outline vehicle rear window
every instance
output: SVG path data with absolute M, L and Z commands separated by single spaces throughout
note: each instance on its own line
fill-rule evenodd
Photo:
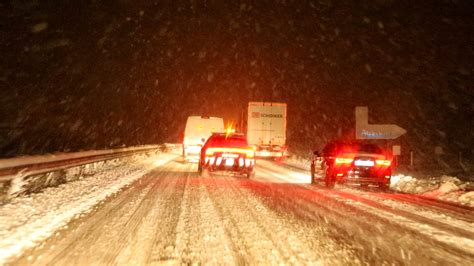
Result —
M 225 135 L 214 135 L 209 138 L 207 143 L 206 144 L 207 147 L 247 147 L 248 143 L 245 137 L 241 136 L 230 136 L 226 137 Z
M 361 152 L 368 153 L 383 154 L 383 153 L 382 149 L 378 146 L 374 144 L 349 143 L 332 143 L 327 145 L 323 151 L 324 154 L 343 153 L 354 153 Z
M 373 153 L 378 154 L 382 154 L 382 150 L 376 145 L 370 144 L 362 144 L 358 146 L 358 151 L 361 152 Z

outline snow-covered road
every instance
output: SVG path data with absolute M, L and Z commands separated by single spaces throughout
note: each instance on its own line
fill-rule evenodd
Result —
M 309 176 L 306 172 L 267 161 L 259 161 L 256 178 L 250 180 L 227 175 L 214 174 L 204 177 L 197 177 L 195 164 L 184 164 L 176 159 L 152 170 L 121 191 L 110 196 L 86 214 L 78 216 L 47 239 L 30 249 L 26 249 L 18 258 L 11 258 L 7 261 L 13 264 L 57 264 L 61 265 L 120 264 L 198 263 L 209 264 L 321 264 L 325 265 L 384 264 L 452 264 L 467 265 L 474 260 L 474 212 L 472 208 L 422 198 L 417 196 L 341 187 L 331 190 L 319 186 L 309 185 Z M 25 221 L 11 228 L 12 234 L 21 229 Z

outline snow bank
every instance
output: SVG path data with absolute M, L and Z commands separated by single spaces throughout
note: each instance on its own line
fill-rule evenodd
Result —
M 34 247 L 49 237 L 56 231 L 67 225 L 68 222 L 77 217 L 92 210 L 94 206 L 119 190 L 138 179 L 155 167 L 162 165 L 176 157 L 177 153 L 156 153 L 148 155 L 143 154 L 132 156 L 125 160 L 113 165 L 105 164 L 103 168 L 98 170 L 94 174 L 76 181 L 48 188 L 39 193 L 14 198 L 5 205 L 0 206 L 0 265 L 6 264 L 10 260 L 21 255 L 25 249 Z
M 393 176 L 391 180 L 391 188 L 396 191 L 413 194 L 418 194 L 429 197 L 456 202 L 471 206 L 474 206 L 474 192 L 467 192 L 466 190 L 469 186 L 469 182 L 463 182 L 456 177 L 444 175 L 439 177 L 433 177 L 425 179 L 418 179 L 411 176 L 407 176 L 400 174 L 402 175 Z

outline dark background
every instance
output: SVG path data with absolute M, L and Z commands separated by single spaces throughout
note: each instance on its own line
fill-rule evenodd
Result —
M 90 0 L 22 1 L 14 0 L 0 3 L 0 157 L 61 151 L 71 151 L 178 141 L 187 116 L 204 114 L 223 117 L 228 121 L 237 122 L 248 101 L 279 101 L 288 103 L 288 142 L 292 150 L 303 154 L 333 138 L 354 136 L 354 106 L 368 105 L 371 123 L 396 123 L 409 132 L 394 143 L 402 143 L 402 152 L 413 151 L 421 158 L 432 158 L 435 146 L 441 146 L 448 157 L 472 158 L 474 141 L 473 36 L 473 0 L 408 1 L 375 0 L 263 1 L 142 1 L 132 0 L 108 1 Z

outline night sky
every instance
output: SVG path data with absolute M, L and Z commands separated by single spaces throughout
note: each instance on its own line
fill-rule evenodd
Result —
M 472 155 L 474 143 L 473 34 L 473 0 L 401 1 L 379 0 L 335 1 L 326 0 L 312 1 L 139 1 L 135 0 L 105 1 L 58 0 L 54 1 L 25 0 L 0 3 L 0 156 L 95 149 L 153 143 L 178 142 L 187 116 L 204 114 L 223 117 L 228 121 L 237 122 L 248 101 L 278 101 L 288 103 L 288 140 L 290 148 L 302 153 L 321 146 L 329 139 L 352 136 L 354 124 L 354 106 L 368 105 L 371 123 L 396 123 L 409 131 L 399 141 L 408 150 L 427 155 L 431 154 L 435 146 L 441 146 L 447 153 Z

